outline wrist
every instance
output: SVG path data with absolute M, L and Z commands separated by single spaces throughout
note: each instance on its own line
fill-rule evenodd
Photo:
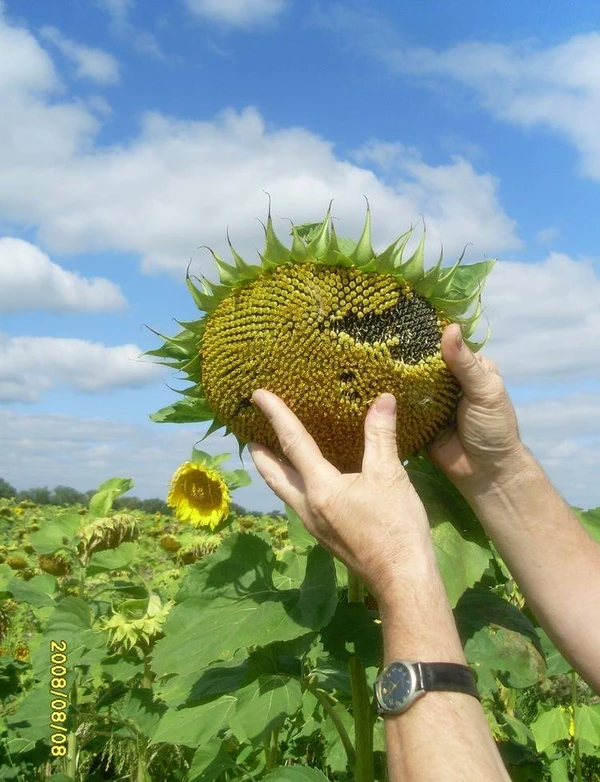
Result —
M 441 579 L 429 531 L 426 539 L 409 554 L 405 551 L 401 551 L 401 556 L 394 557 L 393 553 L 384 566 L 379 566 L 377 580 L 370 589 L 377 602 L 381 619 L 388 615 L 394 615 L 409 601 L 414 593 L 423 590 L 428 591 L 438 579 Z
M 391 584 L 378 601 L 383 633 L 385 662 L 396 659 L 409 659 L 425 661 L 451 662 L 465 664 L 464 654 L 454 618 L 433 551 L 431 558 L 425 558 L 409 574 L 404 574 L 403 578 Z

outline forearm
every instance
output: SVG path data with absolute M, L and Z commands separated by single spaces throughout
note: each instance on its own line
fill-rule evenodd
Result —
M 510 782 L 494 742 L 480 703 L 471 695 L 448 692 L 430 692 L 417 701 L 403 714 L 385 717 L 386 736 L 390 782 L 460 782 Z M 450 606 L 432 553 L 416 578 L 403 581 L 387 603 L 379 602 L 383 628 L 385 664 L 397 659 L 430 662 L 448 662 L 465 664 L 464 654 Z
M 600 546 L 590 537 L 568 505 L 550 483 L 539 463 L 524 447 L 521 455 L 488 485 L 464 485 L 459 488 L 475 512 L 509 568 L 536 617 L 562 653 L 593 688 L 600 692 Z

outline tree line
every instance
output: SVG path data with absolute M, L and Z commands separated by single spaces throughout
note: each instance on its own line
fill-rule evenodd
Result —
M 46 505 L 63 506 L 78 505 L 87 506 L 95 491 L 94 489 L 82 492 L 68 486 L 59 485 L 51 489 L 47 487 L 37 487 L 19 491 L 4 479 L 0 477 L 0 498 L 13 499 L 17 501 L 28 500 L 38 505 Z M 150 513 L 160 512 L 166 514 L 170 512 L 166 502 L 160 498 L 143 499 L 133 496 L 117 498 L 112 506 L 117 510 L 140 510 Z
M 51 489 L 47 487 L 37 487 L 19 491 L 3 478 L 0 476 L 0 499 L 13 499 L 18 502 L 28 500 L 38 505 L 68 506 L 77 505 L 87 506 L 96 489 L 92 489 L 82 492 L 68 486 L 59 485 Z M 116 499 L 113 504 L 114 510 L 139 510 L 149 513 L 160 513 L 169 515 L 171 512 L 165 500 L 158 498 L 142 499 L 135 496 L 125 496 Z M 236 503 L 231 503 L 230 507 L 233 512 L 239 515 L 256 513 Z M 280 509 L 275 509 L 268 515 L 279 516 L 285 516 Z

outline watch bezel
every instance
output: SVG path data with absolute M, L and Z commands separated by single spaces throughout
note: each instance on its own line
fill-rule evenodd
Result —
M 391 660 L 376 679 L 374 688 L 379 714 L 400 714 L 404 712 L 417 700 L 427 693 L 420 685 L 419 678 L 417 672 L 417 661 L 397 660 Z M 399 665 L 408 670 L 410 677 L 410 691 L 400 705 L 390 707 L 385 705 L 385 696 L 382 692 L 383 679 L 392 667 Z

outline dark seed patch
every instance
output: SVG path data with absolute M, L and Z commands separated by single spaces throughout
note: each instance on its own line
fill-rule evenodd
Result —
M 240 400 L 234 414 L 235 416 L 239 415 L 242 411 L 248 408 L 252 407 L 252 403 L 251 398 L 245 397 Z
M 381 313 L 367 313 L 360 319 L 354 311 L 340 318 L 331 317 L 330 331 L 337 334 L 346 333 L 357 342 L 366 342 L 372 344 L 376 342 L 387 343 L 394 338 L 398 338 L 398 344 L 388 345 L 391 357 L 406 364 L 417 364 L 425 358 L 436 354 L 439 350 L 440 334 L 437 312 L 427 300 L 414 293 L 410 299 L 401 295 L 395 305 Z

